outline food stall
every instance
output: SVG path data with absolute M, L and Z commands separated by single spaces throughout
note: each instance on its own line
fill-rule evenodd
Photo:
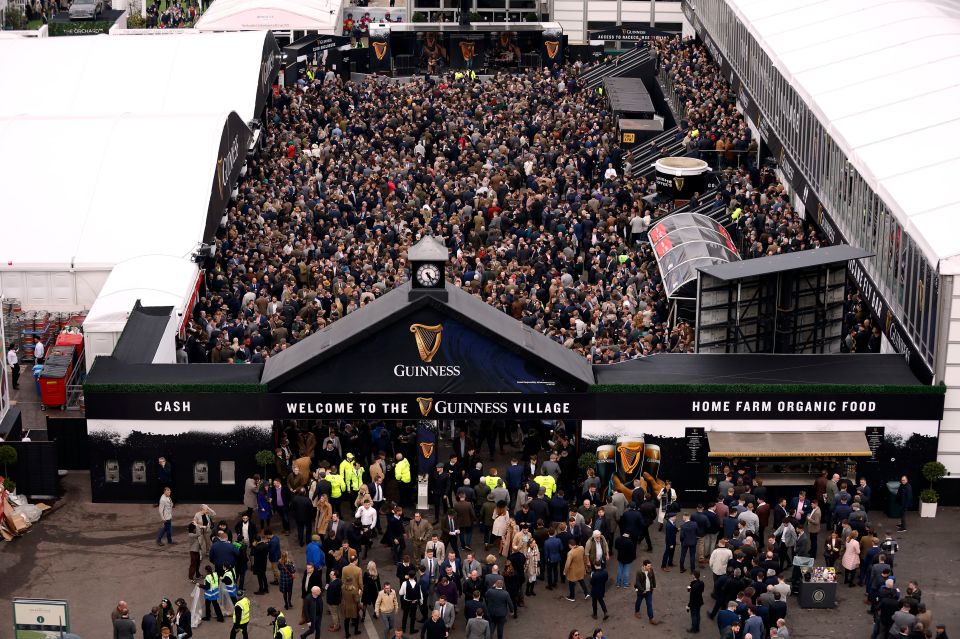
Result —
M 768 500 L 779 495 L 795 495 L 797 489 L 811 487 L 822 470 L 839 473 L 844 478 L 857 478 L 857 459 L 871 458 L 872 452 L 863 431 L 832 431 L 828 432 L 708 432 L 711 485 L 715 485 L 725 466 L 735 469 L 747 467 L 753 479 L 762 479 L 764 486 L 768 487 Z

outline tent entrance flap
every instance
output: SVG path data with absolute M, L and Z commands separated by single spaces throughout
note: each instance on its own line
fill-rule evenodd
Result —
M 707 433 L 710 450 L 708 457 L 713 458 L 748 457 L 762 458 L 767 457 L 868 457 L 872 454 L 864 432 L 860 431 L 811 431 L 786 433 L 768 432 L 711 432 Z

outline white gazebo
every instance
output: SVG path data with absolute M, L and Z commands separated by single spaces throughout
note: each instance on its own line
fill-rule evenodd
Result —
M 326 34 L 334 34 L 338 32 L 341 0 L 215 0 L 196 22 L 195 29 L 202 31 L 242 31 L 259 30 L 282 31 L 308 31 Z

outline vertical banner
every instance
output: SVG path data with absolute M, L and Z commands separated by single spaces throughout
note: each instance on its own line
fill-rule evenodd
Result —
M 5 339 L 4 330 L 4 320 L 5 310 L 0 305 L 0 354 L 3 358 L 3 364 L 0 364 L 0 423 L 9 409 L 9 393 L 6 368 L 5 362 L 6 362 L 7 349 L 9 345 Z
M 548 28 L 543 33 L 543 42 L 541 55 L 544 66 L 552 66 L 563 64 L 564 54 L 564 41 L 562 31 L 558 28 Z
M 392 54 L 390 46 L 390 32 L 389 27 L 369 25 L 369 44 L 370 66 L 369 68 L 371 73 L 388 73 L 392 72 L 391 59 Z
M 419 421 L 417 428 L 417 441 L 418 445 L 417 458 L 417 472 L 420 474 L 427 474 L 433 471 L 437 464 L 438 457 L 437 442 L 437 428 L 435 422 L 429 421 Z M 432 402 L 432 398 L 417 398 L 418 403 L 425 402 Z
M 486 49 L 485 36 L 481 34 L 456 34 L 450 36 L 450 67 L 457 69 L 477 69 L 483 65 L 482 61 L 485 55 Z

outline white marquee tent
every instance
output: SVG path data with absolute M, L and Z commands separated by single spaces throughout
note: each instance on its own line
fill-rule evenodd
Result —
M 0 86 L 5 88 L 0 105 L 0 117 L 24 116 L 99 116 L 129 113 L 174 115 L 236 111 L 245 123 L 254 119 L 265 98 L 261 78 L 266 50 L 279 53 L 272 34 L 261 32 L 165 35 L 161 37 L 143 36 L 98 36 L 0 40 L 0 60 L 19 61 L 14 64 L 0 64 Z M 274 74 L 279 66 L 274 58 Z
M 339 17 L 341 6 L 340 0 L 215 0 L 197 21 L 195 28 L 202 31 L 244 31 L 248 30 L 299 31 L 314 31 L 326 34 L 334 34 L 339 32 Z
M 145 306 L 170 306 L 174 308 L 174 332 L 189 315 L 196 291 L 200 274 L 198 265 L 191 261 L 163 255 L 144 255 L 118 264 L 114 267 L 96 300 L 91 307 L 83 324 L 87 370 L 91 368 L 94 358 L 99 355 L 110 355 L 125 326 L 132 309 L 138 300 Z M 144 278 L 144 273 L 150 273 L 152 277 Z
M 227 113 L 211 115 L 182 116 L 36 117 L 0 118 L 0 193 L 4 193 L 3 231 L 0 235 L 0 296 L 20 299 L 24 309 L 71 310 L 91 307 L 114 266 L 137 256 L 152 254 L 187 260 L 203 239 Z M 158 273 L 146 271 L 140 276 L 152 280 Z
M 883 4 L 868 0 L 771 2 L 767 0 L 726 0 L 789 83 L 806 102 L 872 189 L 880 196 L 929 259 L 943 273 L 960 273 L 960 193 L 955 179 L 960 172 L 960 149 L 955 142 L 960 132 L 960 5 L 951 0 L 908 0 Z

